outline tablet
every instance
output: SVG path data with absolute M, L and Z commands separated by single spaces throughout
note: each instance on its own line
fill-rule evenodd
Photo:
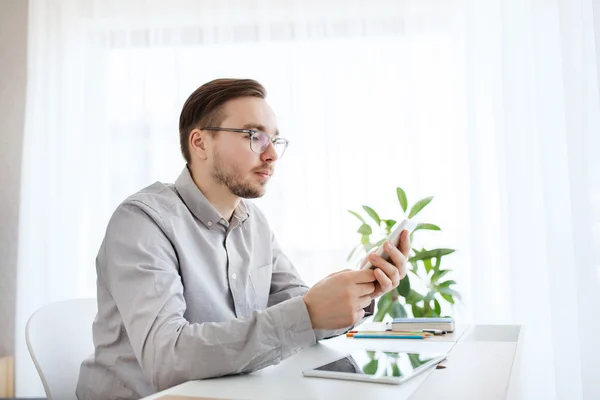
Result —
M 303 371 L 304 377 L 316 377 L 391 384 L 400 384 L 436 365 L 447 357 L 447 353 L 413 352 L 369 350 L 357 350 L 346 356 L 315 368 Z

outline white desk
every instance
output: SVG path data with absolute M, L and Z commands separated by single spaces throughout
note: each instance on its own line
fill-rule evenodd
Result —
M 171 395 L 225 399 L 390 399 L 398 400 L 407 399 L 504 399 L 506 396 L 520 333 L 520 327 L 512 325 L 477 325 L 470 327 L 460 327 L 452 334 L 420 340 L 380 339 L 349 339 L 344 336 L 324 341 L 302 351 L 278 364 L 250 374 L 187 382 L 146 398 L 144 400 L 158 399 L 166 394 Z M 446 369 L 432 369 L 401 385 L 395 385 L 303 377 L 301 371 L 330 362 L 355 349 L 370 349 L 447 352 L 449 356 L 442 364 Z M 374 325 L 370 323 L 369 329 L 374 329 Z

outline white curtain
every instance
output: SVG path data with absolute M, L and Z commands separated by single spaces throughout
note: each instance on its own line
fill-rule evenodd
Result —
M 257 201 L 267 214 L 278 238 L 309 284 L 331 272 L 346 267 L 344 258 L 358 241 L 357 222 L 346 210 L 370 205 L 386 218 L 401 218 L 394 188 L 403 186 L 411 202 L 432 194 L 436 199 L 422 212 L 422 220 L 440 225 L 444 231 L 421 235 L 425 245 L 450 247 L 459 250 L 445 261 L 453 272 L 464 301 L 452 311 L 462 322 L 520 324 L 526 327 L 521 356 L 523 360 L 508 394 L 513 398 L 575 399 L 600 397 L 600 381 L 594 378 L 600 353 L 594 337 L 600 326 L 597 320 L 600 261 L 600 111 L 599 98 L 600 6 L 591 0 L 299 1 L 158 1 L 30 0 L 28 96 L 23 173 L 17 309 L 17 395 L 34 396 L 44 394 L 25 348 L 24 327 L 29 315 L 40 305 L 63 298 L 95 296 L 94 260 L 107 222 L 115 207 L 128 195 L 157 180 L 173 182 L 184 165 L 178 149 L 178 115 L 187 96 L 202 83 L 218 77 L 252 77 L 265 85 L 283 135 L 292 142 L 265 197 Z

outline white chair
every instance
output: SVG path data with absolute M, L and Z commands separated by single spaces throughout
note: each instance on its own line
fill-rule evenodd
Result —
M 48 400 L 76 400 L 75 393 L 81 362 L 94 352 L 92 333 L 92 325 L 97 312 L 97 306 L 96 299 L 85 298 L 68 300 L 49 304 L 42 307 L 32 314 L 28 321 L 26 328 L 26 341 L 28 349 L 42 382 Z

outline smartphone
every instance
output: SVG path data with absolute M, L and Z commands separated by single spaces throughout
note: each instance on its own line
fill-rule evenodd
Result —
M 401 234 L 403 230 L 408 230 L 409 234 L 417 227 L 417 223 L 409 219 L 405 219 L 399 223 L 386 239 L 386 240 L 390 242 L 395 246 L 397 245 Z M 376 249 L 375 253 L 383 258 L 387 261 L 390 260 L 389 256 L 384 250 L 383 244 Z M 360 269 L 365 269 L 374 268 L 370 261 L 367 260 L 366 264 Z

